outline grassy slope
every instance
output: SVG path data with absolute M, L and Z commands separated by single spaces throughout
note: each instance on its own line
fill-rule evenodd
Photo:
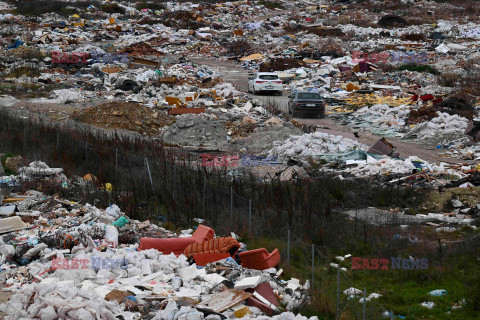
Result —
M 480 295 L 480 286 L 473 287 L 475 275 L 479 268 L 479 263 L 474 256 L 465 255 L 457 259 L 448 259 L 438 266 L 429 265 L 428 270 L 351 270 L 351 260 L 347 259 L 339 264 L 347 269 L 347 272 L 341 271 L 341 291 L 350 287 L 354 287 L 362 290 L 366 287 L 368 295 L 373 292 L 383 295 L 375 302 L 367 302 L 367 319 L 379 319 L 384 311 L 379 305 L 393 311 L 395 316 L 399 315 L 409 319 L 480 319 L 480 311 L 472 311 L 471 305 L 462 307 L 454 310 L 452 306 L 459 305 L 463 300 L 474 295 Z M 302 314 L 308 316 L 317 315 L 321 319 L 334 319 L 336 307 L 336 287 L 337 271 L 328 264 L 326 260 L 316 254 L 315 273 L 314 298 L 310 306 L 305 310 L 300 310 Z M 311 277 L 311 263 L 310 246 L 293 244 L 290 255 L 291 265 L 287 266 L 285 252 L 286 244 L 284 240 L 268 238 L 258 239 L 243 237 L 241 241 L 251 248 L 266 248 L 270 251 L 277 247 L 282 253 L 281 268 L 285 270 L 284 278 L 296 277 L 305 280 Z M 349 300 L 341 293 L 342 319 L 355 319 L 355 313 L 360 319 L 362 314 L 362 305 L 357 301 L 361 296 L 355 299 Z M 449 293 L 443 297 L 434 297 L 427 294 L 435 289 L 445 289 Z M 425 301 L 433 301 L 436 305 L 430 310 L 419 305 Z M 336 262 L 333 255 L 328 258 L 331 262 Z

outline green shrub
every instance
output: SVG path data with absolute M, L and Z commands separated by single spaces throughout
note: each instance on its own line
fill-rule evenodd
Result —
M 161 10 L 165 9 L 165 6 L 162 4 L 150 1 L 143 1 L 138 3 L 137 3 L 135 7 L 138 10 L 146 9 L 157 10 Z
M 6 176 L 13 175 L 17 174 L 16 173 L 16 172 L 6 167 L 5 163 L 7 159 L 7 158 L 11 157 L 15 157 L 14 156 L 12 153 L 8 152 L 9 153 L 5 153 L 1 159 L 1 163 L 4 169 L 5 173 Z
M 438 75 L 441 73 L 433 67 L 432 67 L 428 65 L 406 64 L 398 67 L 398 70 L 401 71 L 405 70 L 409 71 L 422 72 L 430 73 L 434 75 Z
M 107 13 L 119 13 L 123 14 L 126 12 L 124 8 L 119 6 L 117 3 L 110 3 L 108 4 L 104 4 L 99 8 L 103 11 Z
M 15 13 L 27 16 L 36 16 L 41 15 L 47 13 L 56 13 L 63 16 L 67 16 L 75 12 L 72 8 L 77 8 L 84 9 L 91 5 L 98 7 L 100 6 L 100 2 L 96 1 L 87 1 L 69 2 L 58 0 L 24 0 L 16 3 L 16 8 Z

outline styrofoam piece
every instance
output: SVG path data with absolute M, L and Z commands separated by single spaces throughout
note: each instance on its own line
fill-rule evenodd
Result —
M 237 289 L 242 290 L 250 288 L 254 288 L 259 285 L 262 281 L 262 276 L 255 276 L 253 277 L 248 277 L 241 280 L 236 283 L 235 284 L 234 288 Z
M 12 216 L 14 217 L 11 217 L 0 219 L 0 233 L 5 233 L 19 230 L 27 228 L 27 225 L 22 221 L 21 217 L 17 216 Z

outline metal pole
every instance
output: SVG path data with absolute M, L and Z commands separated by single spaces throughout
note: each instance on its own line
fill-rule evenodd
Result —
M 233 185 L 231 185 L 230 190 L 231 191 L 230 194 L 231 192 L 230 203 L 231 203 L 230 210 L 230 217 L 232 221 L 233 217 Z
M 313 294 L 314 284 L 314 257 L 315 259 L 314 252 L 314 244 L 312 244 L 312 263 L 311 270 L 312 268 L 311 273 L 311 291 Z
M 177 165 L 173 164 L 174 175 L 174 179 L 173 194 L 173 198 L 175 198 L 176 182 L 176 166 Z
M 390 319 L 393 320 L 393 310 L 391 310 L 390 313 Z
M 56 145 L 57 159 L 57 163 L 60 164 L 59 149 L 59 134 L 57 131 L 56 138 Z
M 249 199 L 249 230 L 251 233 L 252 229 L 252 206 L 251 199 Z
M 22 143 L 23 151 L 24 155 L 26 155 L 26 126 L 24 126 L 23 135 L 23 139 Z
M 336 313 L 336 319 L 338 320 L 340 316 L 339 299 L 340 301 L 340 265 L 338 265 L 337 268 L 337 296 Z
M 203 209 L 205 215 L 205 206 L 206 190 L 206 172 L 204 175 L 204 179 L 203 194 Z
M 290 229 L 288 229 L 287 238 L 287 264 L 290 265 Z
M 118 162 L 118 148 L 116 148 L 115 151 L 115 184 L 117 184 L 117 178 Z
M 366 287 L 364 287 L 364 293 L 363 291 L 364 296 L 363 303 L 363 320 L 367 319 L 366 318 Z
M 148 160 L 149 159 L 145 158 L 145 162 L 147 171 L 149 176 L 150 184 L 151 182 L 152 191 L 153 193 L 153 181 L 150 170 Z

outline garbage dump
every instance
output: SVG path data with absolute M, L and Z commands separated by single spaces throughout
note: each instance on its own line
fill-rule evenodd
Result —
M 93 6 L 84 10 L 73 4 L 71 15 L 62 16 L 47 10 L 39 10 L 39 27 L 33 32 L 16 25 L 18 37 L 9 35 L 5 40 L 9 45 L 3 58 L 4 76 L 16 86 L 29 84 L 28 97 L 21 96 L 22 90 L 10 91 L 2 100 L 2 105 L 21 109 L 24 102 L 43 106 L 32 110 L 63 121 L 76 121 L 111 130 L 126 130 L 161 139 L 165 143 L 178 146 L 261 153 L 272 149 L 274 141 L 285 142 L 295 133 L 287 111 L 286 94 L 298 91 L 318 91 L 326 101 L 328 117 L 335 120 L 334 127 L 355 132 L 368 132 L 381 137 L 403 137 L 427 147 L 441 145 L 454 158 L 466 158 L 465 153 L 472 154 L 468 146 L 457 141 L 463 137 L 467 121 L 474 118 L 478 102 L 472 96 L 462 97 L 454 87 L 460 80 L 473 80 L 479 56 L 475 53 L 476 25 L 473 21 L 460 26 L 450 20 L 440 20 L 432 29 L 428 23 L 413 23 L 396 14 L 372 14 L 373 25 L 364 26 L 365 21 L 340 22 L 334 13 L 338 8 L 329 4 L 310 8 L 308 3 L 302 1 L 294 6 L 283 2 L 277 9 L 267 4 L 221 2 L 214 7 L 189 3 L 169 3 L 145 8 L 129 3 L 115 3 L 106 12 Z M 265 98 L 247 95 L 248 77 L 256 71 L 276 72 L 283 83 L 284 97 Z M 278 119 L 279 128 L 293 128 L 278 135 L 263 129 L 272 115 Z M 19 5 L 16 15 L 9 13 L 2 16 L 3 21 L 14 19 L 29 20 L 24 7 Z M 432 34 L 437 39 L 444 39 L 446 44 L 429 45 Z M 250 15 L 251 21 L 245 21 L 238 13 L 239 8 Z M 355 6 L 343 6 L 338 12 L 356 11 Z M 203 128 L 190 127 L 190 123 L 201 120 Z M 338 150 L 352 149 L 338 140 Z M 324 15 L 335 17 L 331 26 L 325 21 Z M 68 108 L 52 107 L 57 103 L 68 104 Z M 5 8 L 14 9 L 14 5 L 5 4 Z M 295 9 L 293 16 L 288 12 L 289 8 Z M 382 38 L 363 41 L 372 36 Z M 190 116 L 187 126 L 181 124 Z M 453 142 L 457 152 L 450 151 Z M 412 153 L 404 156 L 420 156 Z
M 78 131 L 73 136 L 80 136 L 92 128 L 98 133 L 154 143 L 159 149 L 188 153 L 180 159 L 191 167 L 201 167 L 205 176 L 225 171 L 230 182 L 246 178 L 264 185 L 273 182 L 317 182 L 325 177 L 387 189 L 406 187 L 416 191 L 404 205 L 417 201 L 425 189 L 443 196 L 460 191 L 475 193 L 480 183 L 480 55 L 479 51 L 480 25 L 478 4 L 471 1 L 322 1 L 181 1 L 171 2 L 110 0 L 105 2 L 72 0 L 0 1 L 0 113 L 9 112 L 19 119 Z M 3 271 L 0 275 L 13 297 L 1 307 L 9 319 L 39 318 L 44 319 L 204 319 L 245 318 L 304 319 L 296 313 L 309 303 L 309 283 L 283 279 L 278 267 L 279 251 L 245 247 L 228 234 L 217 235 L 197 224 L 195 230 L 172 232 L 147 220 L 140 222 L 122 213 L 128 206 L 112 205 L 104 210 L 91 205 L 35 192 L 21 193 L 22 183 L 44 178 L 63 191 L 94 186 L 98 179 L 87 171 L 74 178 L 70 167 L 59 165 L 65 162 L 98 169 L 100 181 L 114 169 L 101 167 L 89 155 L 89 145 L 99 142 L 90 136 L 90 141 L 74 141 L 83 155 L 66 154 L 58 132 L 28 134 L 13 131 L 7 120 L 1 122 L 0 141 L 23 141 L 24 150 L 11 155 L 12 150 L 1 149 L 0 186 L 11 193 L 3 195 L 0 250 Z M 477 204 L 462 202 L 415 214 L 415 222 L 476 227 Z M 410 309 L 439 310 L 445 303 L 423 299 Z M 361 297 L 361 290 L 352 287 L 344 295 L 365 302 L 377 301 L 377 294 Z M 137 163 L 145 163 L 145 175 L 152 185 L 157 176 L 151 174 L 148 159 L 130 150 Z M 315 102 L 294 100 L 295 93 L 319 94 L 323 112 Z M 102 192 L 118 192 L 128 198 L 129 190 L 116 190 L 113 180 L 102 184 Z M 346 188 L 331 196 L 343 205 L 351 194 Z M 52 139 L 27 156 L 27 149 L 48 135 Z M 115 168 L 127 165 L 117 155 L 109 161 Z M 429 252 L 438 251 L 441 256 L 443 244 L 430 243 Z M 270 73 L 271 79 L 260 79 L 262 71 Z M 42 157 L 50 145 L 49 153 L 51 162 Z M 119 145 L 103 148 L 117 153 Z M 342 314 L 337 317 L 348 319 L 353 314 Z M 376 203 L 389 205 L 385 197 Z M 190 205 L 189 193 L 182 201 Z M 390 310 L 382 314 L 397 318 Z M 437 226 L 446 233 L 450 226 Z M 181 179 L 176 170 L 172 179 Z M 432 318 L 440 318 L 439 314 L 427 314 Z M 167 206 L 176 207 L 174 198 Z M 412 317 L 427 317 L 416 312 Z M 213 200 L 203 197 L 202 204 Z M 453 235 L 447 243 L 456 243 Z M 318 305 L 331 307 L 327 301 Z
M 213 229 L 199 224 L 195 229 L 183 230 L 178 235 L 148 221 L 141 222 L 128 217 L 114 204 L 105 210 L 32 191 L 21 195 L 16 204 L 16 223 L 7 222 L 10 218 L 0 218 L 2 237 L 1 253 L 2 269 L 2 280 L 12 295 L 9 301 L 0 306 L 0 310 L 8 314 L 5 319 L 34 318 L 113 319 L 121 315 L 126 319 L 136 319 L 149 316 L 155 319 L 166 319 L 184 314 L 202 319 L 215 319 L 236 317 L 240 314 L 248 314 L 252 317 L 268 317 L 278 313 L 272 319 L 296 317 L 291 311 L 296 310 L 309 303 L 309 281 L 301 285 L 297 279 L 283 280 L 281 269 L 276 269 L 280 260 L 278 251 L 265 255 L 257 250 L 249 250 L 233 238 L 218 238 Z M 219 246 L 217 250 L 188 249 L 189 244 L 205 244 L 206 238 L 216 241 L 230 239 L 236 244 L 235 251 L 229 251 L 229 246 Z M 151 238 L 157 248 L 146 249 L 144 242 Z M 164 244 L 158 248 L 157 242 Z

